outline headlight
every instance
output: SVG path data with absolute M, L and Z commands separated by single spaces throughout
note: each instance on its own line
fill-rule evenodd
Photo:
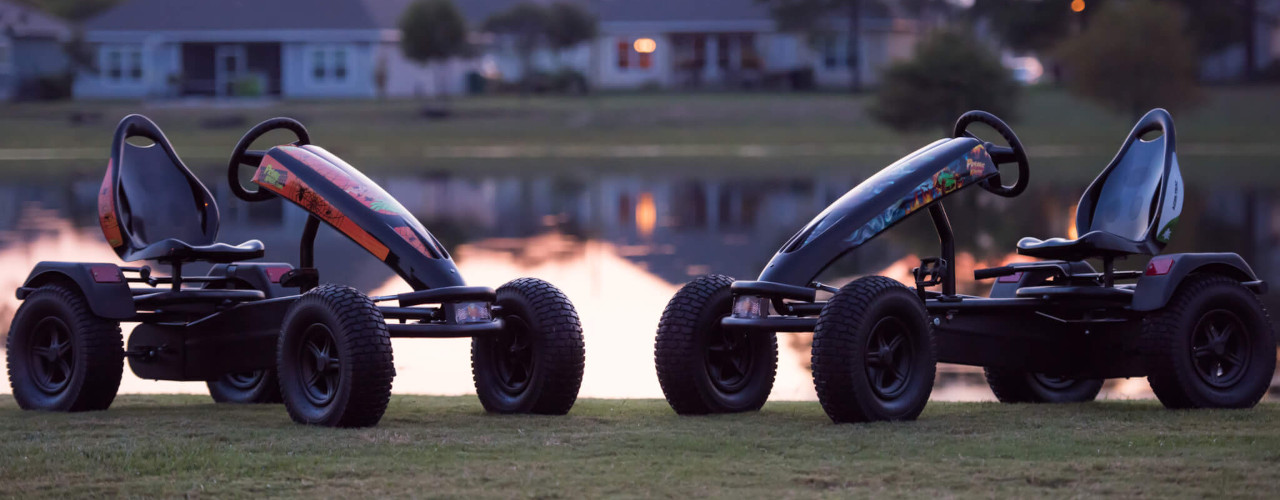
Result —
M 732 314 L 734 318 L 758 319 L 768 316 L 770 312 L 770 301 L 767 297 L 749 296 L 740 296 L 735 299 Z
M 480 323 L 492 321 L 492 316 L 490 304 L 486 302 L 463 302 L 454 304 L 454 316 L 455 322 L 459 324 L 472 323 Z

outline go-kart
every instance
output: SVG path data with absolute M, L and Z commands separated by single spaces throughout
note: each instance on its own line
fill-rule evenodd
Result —
M 1175 152 L 1175 132 L 1170 114 L 1157 108 L 1140 119 L 1109 165 L 1084 192 L 1075 215 L 1079 238 L 1021 239 L 1016 252 L 1043 260 L 974 271 L 975 279 L 996 279 L 988 298 L 956 294 L 954 238 L 941 199 L 974 184 L 1004 198 L 1018 196 L 1028 185 L 1029 164 L 1024 148 L 1010 127 L 992 114 L 973 110 L 959 117 L 952 138 L 938 140 L 892 164 L 849 191 L 785 243 L 755 281 L 737 281 L 722 275 L 703 276 L 684 286 L 670 301 L 658 326 L 655 355 L 658 376 L 667 401 L 679 415 L 759 410 L 772 388 L 777 361 L 776 332 L 812 332 L 812 374 L 821 407 L 834 422 L 916 419 L 928 402 L 938 361 L 983 367 L 991 389 L 1001 402 L 1081 402 L 1095 399 L 1105 378 L 1146 376 L 1157 398 L 1168 408 L 1242 408 L 1254 406 L 1266 392 L 1276 366 L 1276 339 L 1258 296 L 1268 288 L 1235 253 L 1189 253 L 1160 255 L 1179 219 L 1186 198 Z M 825 268 L 911 214 L 928 211 L 941 242 L 941 257 L 924 258 L 914 272 L 914 289 L 882 276 L 863 277 L 837 288 L 814 281 Z M 988 125 L 1007 141 L 1005 147 L 984 141 L 967 129 L 976 122 Z M 1152 256 L 1141 270 L 1119 270 L 1114 263 L 1129 256 Z M 1017 164 L 1017 181 L 1002 185 L 1000 166 Z M 1100 273 L 1087 260 L 1100 260 Z
M 577 313 L 568 298 L 551 284 L 532 278 L 516 279 L 496 289 L 466 285 L 445 247 L 391 196 L 343 160 L 313 144 L 303 124 L 288 118 L 274 118 L 249 129 L 236 146 L 227 169 L 231 192 L 245 201 L 260 202 L 279 196 L 311 214 L 301 232 L 299 268 L 286 263 L 248 263 L 264 255 L 263 244 L 255 239 L 236 245 L 217 242 L 220 215 L 212 195 L 180 159 L 160 129 L 148 118 L 130 114 L 118 126 L 98 200 L 100 224 L 108 243 L 124 262 L 153 261 L 171 267 L 169 276 L 161 276 L 149 266 L 121 267 L 111 263 L 41 262 L 16 293 L 21 302 L 7 339 L 7 361 L 14 398 L 23 409 L 62 411 L 106 410 L 118 391 L 125 357 L 139 378 L 206 382 L 215 401 L 249 403 L 281 401 L 298 423 L 347 427 L 376 425 L 387 407 L 394 373 L 391 338 L 472 338 L 472 372 L 481 404 L 489 412 L 565 414 L 576 400 L 584 368 L 583 336 Z M 323 221 L 382 261 L 416 291 L 372 298 L 351 287 L 322 283 L 314 261 L 315 238 Z M 259 137 L 278 128 L 293 132 L 298 140 L 263 151 L 248 149 Z M 240 184 L 241 166 L 255 167 L 253 191 Z M 214 264 L 205 275 L 183 274 L 184 266 L 199 262 Z M 119 322 L 137 322 L 124 349 Z

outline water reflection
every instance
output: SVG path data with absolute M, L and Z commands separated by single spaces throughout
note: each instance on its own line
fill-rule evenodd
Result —
M 561 287 L 575 301 L 585 326 L 588 354 L 582 397 L 662 397 L 652 365 L 652 342 L 655 325 L 668 298 L 692 276 L 712 271 L 751 279 L 791 233 L 863 177 L 855 174 L 771 178 L 695 177 L 654 179 L 643 175 L 595 175 L 567 177 L 426 175 L 375 178 L 448 245 L 469 283 L 496 286 L 518 276 L 539 276 Z M 96 227 L 96 179 L 84 178 L 42 183 L 0 185 L 0 290 L 14 290 L 37 260 L 117 261 Z M 987 285 L 971 281 L 971 270 L 1025 259 L 1011 252 L 1017 238 L 1068 235 L 1074 202 L 1083 186 L 1054 186 L 1049 182 L 1017 199 L 1002 199 L 974 189 L 947 200 L 958 239 L 959 290 L 984 295 Z M 1195 189 L 1189 190 L 1183 224 L 1168 251 L 1235 251 L 1241 253 L 1267 281 L 1280 280 L 1280 203 L 1275 202 L 1276 189 L 1230 186 Z M 396 340 L 397 393 L 472 394 L 468 340 Z M 224 217 L 220 240 L 237 243 L 254 237 L 265 241 L 268 261 L 297 262 L 297 240 L 306 214 L 276 201 L 249 205 L 234 199 L 218 184 L 212 184 Z M 920 256 L 935 255 L 937 242 L 927 218 L 913 217 L 838 263 L 820 279 L 840 284 L 858 275 L 876 273 L 907 281 Z M 332 230 L 320 233 L 316 258 L 325 281 L 349 284 L 378 295 L 408 290 L 384 265 Z M 774 399 L 815 399 L 808 368 L 808 334 L 784 335 Z M 992 399 L 977 369 L 943 365 L 934 399 L 961 400 Z M 204 392 L 203 384 L 139 381 L 127 371 L 121 392 Z M 1150 397 L 1150 391 L 1142 379 L 1109 383 L 1103 397 Z M 5 329 L 18 302 L 8 292 L 0 296 L 0 327 Z M 1266 298 L 1273 312 L 1280 307 L 1273 295 Z

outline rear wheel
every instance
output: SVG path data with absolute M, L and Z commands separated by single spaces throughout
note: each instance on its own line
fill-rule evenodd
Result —
M 40 287 L 30 294 L 18 309 L 10 328 L 6 344 L 6 354 L 10 383 L 15 400 L 21 408 L 30 410 L 75 411 L 103 410 L 109 407 L 117 393 L 123 369 L 123 346 L 118 322 L 97 317 L 91 312 L 86 299 L 79 290 L 59 283 Z
M 298 423 L 336 427 L 360 427 L 376 425 L 388 406 L 392 381 L 395 375 L 390 338 L 382 314 L 370 299 L 355 289 L 336 285 L 323 285 L 302 295 L 286 312 L 277 352 L 277 369 L 281 394 L 291 418 Z
M 984 371 L 987 382 L 998 400 L 1003 403 L 1065 403 L 1093 401 L 1099 393 L 1104 383 L 1104 379 L 1074 379 L 1021 371 L 996 368 L 985 368 Z
M 1219 275 L 1203 274 L 1189 276 L 1180 285 L 1167 305 L 1144 319 L 1142 345 L 1149 374 L 1148 379 L 1157 397 L 1167 408 L 1247 408 L 1255 406 L 1266 392 L 1275 371 L 1276 357 L 1276 341 L 1267 313 L 1255 295 L 1235 280 Z
M 720 327 L 720 321 L 732 312 L 732 278 L 721 275 L 706 275 L 698 278 L 681 288 L 669 302 L 660 320 L 655 346 L 655 362 L 660 383 L 667 401 L 676 412 L 683 415 L 753 411 L 760 409 L 767 400 L 775 379 L 778 353 L 775 333 L 751 333 L 730 331 Z
M 228 374 L 216 380 L 212 380 L 207 382 L 211 397 L 218 403 L 249 404 L 270 403 L 278 403 L 282 401 L 279 388 L 279 383 L 274 369 Z
M 486 411 L 498 413 L 528 413 L 562 415 L 568 412 L 576 401 L 585 369 L 585 351 L 582 329 L 576 310 L 565 294 L 548 282 L 532 278 L 519 278 L 497 289 L 497 301 L 505 326 L 504 331 L 495 335 L 472 338 L 472 369 L 477 394 Z
M 913 420 L 922 412 L 932 389 L 936 368 L 935 348 L 924 305 L 910 289 L 891 279 L 878 275 L 856 280 L 841 288 L 822 309 L 814 334 L 812 353 L 813 376 L 819 400 L 826 414 L 836 423 L 890 420 Z

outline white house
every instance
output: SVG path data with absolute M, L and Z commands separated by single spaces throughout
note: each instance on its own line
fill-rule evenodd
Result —
M 416 63 L 406 60 L 399 49 L 399 17 L 411 0 L 128 0 L 84 24 L 84 38 L 96 51 L 97 69 L 79 74 L 74 91 L 76 98 L 116 98 L 260 95 L 290 98 L 371 98 L 383 91 L 388 97 L 435 93 L 438 80 Z M 477 60 L 458 60 L 447 63 L 451 74 L 462 74 L 481 63 Z M 463 81 L 459 78 L 447 80 L 451 92 L 460 92 Z
M 72 28 L 66 22 L 30 6 L 7 0 L 0 0 L 0 101 L 18 98 L 41 98 L 40 80 L 63 77 L 70 67 L 70 61 L 63 46 L 72 39 Z
M 96 67 L 79 73 L 73 92 L 76 98 L 136 98 L 198 96 L 222 97 L 251 95 L 290 98 L 363 98 L 464 92 L 467 73 L 500 74 L 508 80 L 518 79 L 521 68 L 513 46 L 499 38 L 477 57 L 436 64 L 428 70 L 402 57 L 398 21 L 411 0 L 127 0 L 84 24 L 84 40 L 95 50 Z M 648 87 L 677 88 L 751 86 L 767 79 L 805 73 L 818 86 L 836 87 L 849 85 L 851 62 L 861 68 L 863 81 L 874 86 L 881 68 L 890 61 L 910 55 L 918 30 L 913 20 L 871 17 L 864 20 L 858 57 L 849 57 L 848 21 L 834 22 L 830 34 L 813 44 L 806 36 L 780 32 L 766 9 L 752 0 L 573 0 L 596 13 L 600 21 L 598 38 L 561 54 L 539 54 L 536 58 L 544 69 L 566 66 L 580 70 L 594 88 L 619 89 Z M 455 0 L 472 27 L 478 27 L 486 17 L 520 0 Z

